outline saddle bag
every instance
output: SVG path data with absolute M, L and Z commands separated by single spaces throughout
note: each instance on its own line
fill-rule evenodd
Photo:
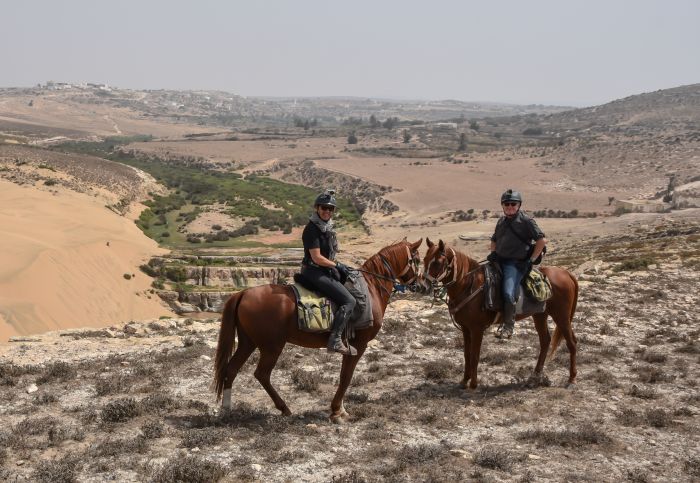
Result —
M 315 293 L 299 285 L 292 285 L 297 301 L 297 309 L 298 325 L 300 330 L 310 332 L 327 332 L 331 329 L 333 318 L 333 312 L 330 299 L 324 297 L 320 297 Z
M 544 274 L 543 274 L 538 270 L 533 268 L 523 279 L 522 285 L 526 295 L 531 298 L 540 302 L 544 302 L 552 297 L 552 289 L 551 284 Z

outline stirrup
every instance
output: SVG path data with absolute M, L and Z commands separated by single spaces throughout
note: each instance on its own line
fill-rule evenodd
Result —
M 514 331 L 514 327 L 509 327 L 505 325 L 507 324 L 501 324 L 498 328 L 495 333 L 495 336 L 500 339 L 510 339 L 513 335 Z
M 340 340 L 335 343 L 327 345 L 327 351 L 333 353 L 331 352 L 339 353 L 344 355 L 353 356 L 357 356 L 357 350 L 352 346 L 348 344 L 347 346 Z

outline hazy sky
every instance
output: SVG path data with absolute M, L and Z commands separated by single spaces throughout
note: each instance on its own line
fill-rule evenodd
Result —
M 75 1 L 0 0 L 0 86 L 30 86 L 47 80 L 104 82 L 124 88 L 219 89 L 245 95 L 282 96 L 344 96 L 471 100 L 576 105 L 592 105 L 643 92 L 700 82 L 700 0 L 472 1 L 292 0 L 258 1 L 103 0 Z

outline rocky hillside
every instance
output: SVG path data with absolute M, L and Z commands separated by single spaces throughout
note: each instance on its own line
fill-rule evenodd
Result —
M 42 183 L 47 186 L 61 186 L 76 192 L 103 196 L 110 199 L 110 205 L 116 210 L 122 212 L 126 210 L 131 202 L 140 201 L 147 198 L 149 192 L 162 192 L 163 188 L 157 184 L 153 177 L 142 171 L 123 164 L 88 155 L 68 154 L 37 148 L 22 146 L 0 144 L 0 177 L 19 185 Z

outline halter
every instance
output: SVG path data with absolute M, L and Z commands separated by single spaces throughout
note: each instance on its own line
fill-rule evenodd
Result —
M 472 291 L 474 285 L 473 274 L 482 269 L 482 263 L 486 261 L 479 262 L 477 267 L 463 275 L 461 280 L 472 278 L 465 290 L 471 290 L 466 298 L 454 305 L 447 295 L 447 288 L 457 282 L 458 263 L 455 251 L 450 247 L 449 249 L 453 256 L 451 261 L 445 264 L 444 268 L 438 276 L 432 277 L 429 272 L 424 274 L 425 278 L 430 281 L 433 288 L 433 305 L 438 301 L 443 302 L 448 306 L 448 310 L 454 324 L 455 324 L 454 315 L 476 297 L 479 293 L 483 291 L 484 284 Z M 444 279 L 451 274 L 449 281 Z M 438 286 L 442 280 L 442 287 Z M 438 254 L 444 256 L 444 252 Z

